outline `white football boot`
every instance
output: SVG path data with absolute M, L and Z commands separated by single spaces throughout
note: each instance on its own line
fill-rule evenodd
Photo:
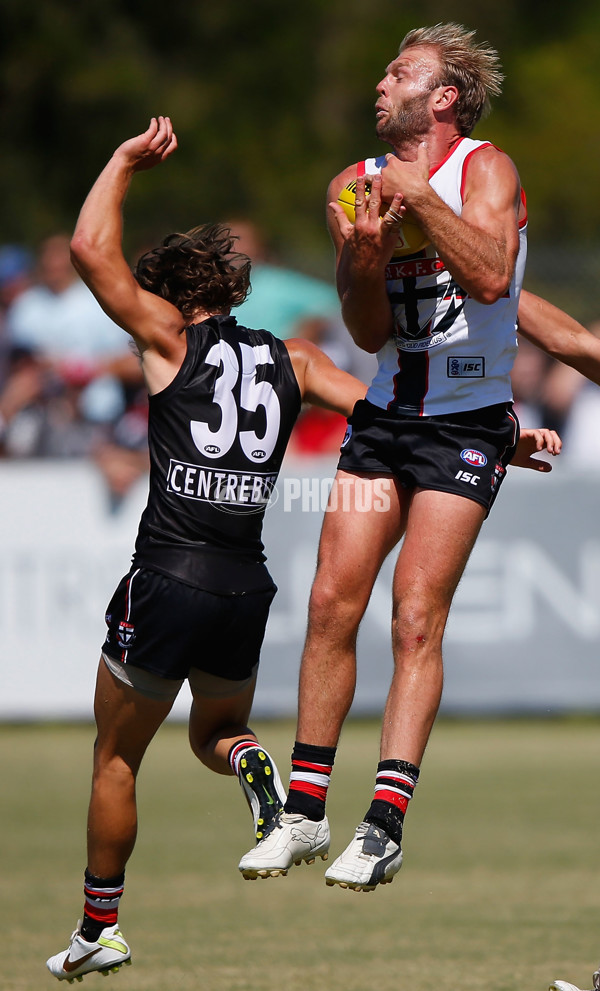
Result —
M 303 861 L 311 865 L 318 855 L 323 860 L 327 859 L 330 840 L 329 824 L 327 818 L 320 821 L 313 821 L 301 815 L 282 812 L 273 821 L 263 837 L 254 848 L 243 856 L 239 864 L 239 869 L 245 879 L 285 876 L 292 864 L 298 865 Z
M 357 828 L 354 837 L 346 849 L 334 862 L 325 874 L 327 886 L 337 884 L 342 887 L 360 891 L 373 891 L 377 885 L 391 882 L 402 865 L 402 853 L 400 845 L 393 841 L 382 828 L 372 823 L 361 822 Z
M 116 971 L 124 964 L 131 964 L 131 951 L 117 925 L 104 928 L 96 942 L 88 942 L 82 937 L 80 931 L 80 922 L 78 928 L 74 931 L 68 948 L 47 960 L 46 965 L 50 972 L 60 980 L 66 980 L 71 983 L 75 980 L 81 981 L 85 974 L 96 971 L 105 974 Z
M 581 991 L 578 987 L 566 981 L 557 980 L 552 983 L 549 988 L 549 991 Z M 600 991 L 600 967 L 593 975 L 593 987 L 592 991 Z

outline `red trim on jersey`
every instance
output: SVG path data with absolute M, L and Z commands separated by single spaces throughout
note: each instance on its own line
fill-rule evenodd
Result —
M 466 180 L 466 172 L 468 164 L 471 158 L 476 152 L 488 147 L 492 147 L 496 150 L 502 152 L 502 149 L 490 142 L 486 142 L 477 148 L 473 149 L 465 158 L 463 165 L 460 194 L 461 199 L 464 203 L 464 191 Z M 518 221 L 519 230 L 526 226 L 528 220 L 526 196 L 524 189 L 520 186 L 520 199 L 525 211 L 525 217 Z
M 463 137 L 461 137 L 449 150 L 445 156 L 439 164 L 430 170 L 429 175 L 430 180 L 436 173 L 445 163 L 452 155 L 463 141 Z
M 438 171 L 453 154 L 465 138 L 460 137 L 454 145 L 450 148 L 445 156 L 440 163 L 429 171 L 429 180 Z M 366 159 L 364 161 L 357 163 L 357 178 L 366 174 Z
M 426 351 L 425 356 L 426 360 L 425 381 L 425 386 L 421 402 L 420 411 L 419 415 L 422 416 L 424 415 L 424 409 L 425 397 L 427 396 L 429 389 L 429 372 L 430 358 L 429 353 L 430 352 Z
M 462 168 L 462 174 L 460 192 L 461 201 L 464 202 L 464 192 L 466 180 L 466 174 L 468 165 L 473 155 L 486 148 L 494 147 L 491 142 L 487 142 L 470 151 L 465 158 Z
M 525 211 L 525 215 L 523 219 L 519 221 L 519 229 L 521 229 L 526 225 L 528 221 L 527 202 L 526 195 L 524 190 L 521 186 L 520 194 L 521 202 L 523 207 Z

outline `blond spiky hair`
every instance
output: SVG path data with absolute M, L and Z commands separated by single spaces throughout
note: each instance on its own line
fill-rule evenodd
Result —
M 405 37 L 401 43 L 399 53 L 410 47 L 431 46 L 435 48 L 440 64 L 440 70 L 434 85 L 452 85 L 457 87 L 459 95 L 456 105 L 456 121 L 461 135 L 469 135 L 481 117 L 490 112 L 490 96 L 498 96 L 501 92 L 501 85 L 504 78 L 497 51 L 486 43 L 474 44 L 475 33 L 456 23 L 450 22 L 412 30 Z

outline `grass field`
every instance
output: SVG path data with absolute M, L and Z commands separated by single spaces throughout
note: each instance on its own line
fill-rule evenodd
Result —
M 392 884 L 367 895 L 324 886 L 322 862 L 294 869 L 284 878 L 244 882 L 236 869 L 239 857 L 252 845 L 251 820 L 236 781 L 210 774 L 190 755 L 184 726 L 169 723 L 157 736 L 141 771 L 138 787 L 140 822 L 139 841 L 128 869 L 120 922 L 133 951 L 134 965 L 106 979 L 94 973 L 85 978 L 84 987 L 131 991 L 376 991 L 441 989 L 543 991 L 554 977 L 563 977 L 588 988 L 600 955 L 599 828 L 600 720 L 438 722 L 434 731 L 405 830 L 405 865 Z M 92 726 L 0 726 L 0 756 L 3 772 L 0 808 L 2 859 L 2 988 L 6 991 L 36 991 L 57 986 L 44 967 L 46 957 L 64 947 L 81 911 L 86 815 L 93 734 Z M 378 725 L 363 721 L 349 723 L 344 731 L 328 802 L 333 854 L 344 847 L 370 800 L 377 751 Z M 294 726 L 287 722 L 256 726 L 287 778 Z

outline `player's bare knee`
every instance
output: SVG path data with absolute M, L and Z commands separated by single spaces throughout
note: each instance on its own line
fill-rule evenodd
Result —
M 354 629 L 358 627 L 364 611 L 363 603 L 350 596 L 345 596 L 340 591 L 339 586 L 329 581 L 315 581 L 309 601 L 309 632 L 317 632 L 321 630 L 343 628 Z
M 438 613 L 424 602 L 416 601 L 412 603 L 404 603 L 394 610 L 392 625 L 392 637 L 395 655 L 407 656 L 423 654 L 440 648 L 445 624 L 446 610 L 442 614 Z
M 139 761 L 134 762 L 128 761 L 119 754 L 106 754 L 96 748 L 94 756 L 93 783 L 95 787 L 104 784 L 109 784 L 114 787 L 128 787 L 134 783 L 139 767 Z

